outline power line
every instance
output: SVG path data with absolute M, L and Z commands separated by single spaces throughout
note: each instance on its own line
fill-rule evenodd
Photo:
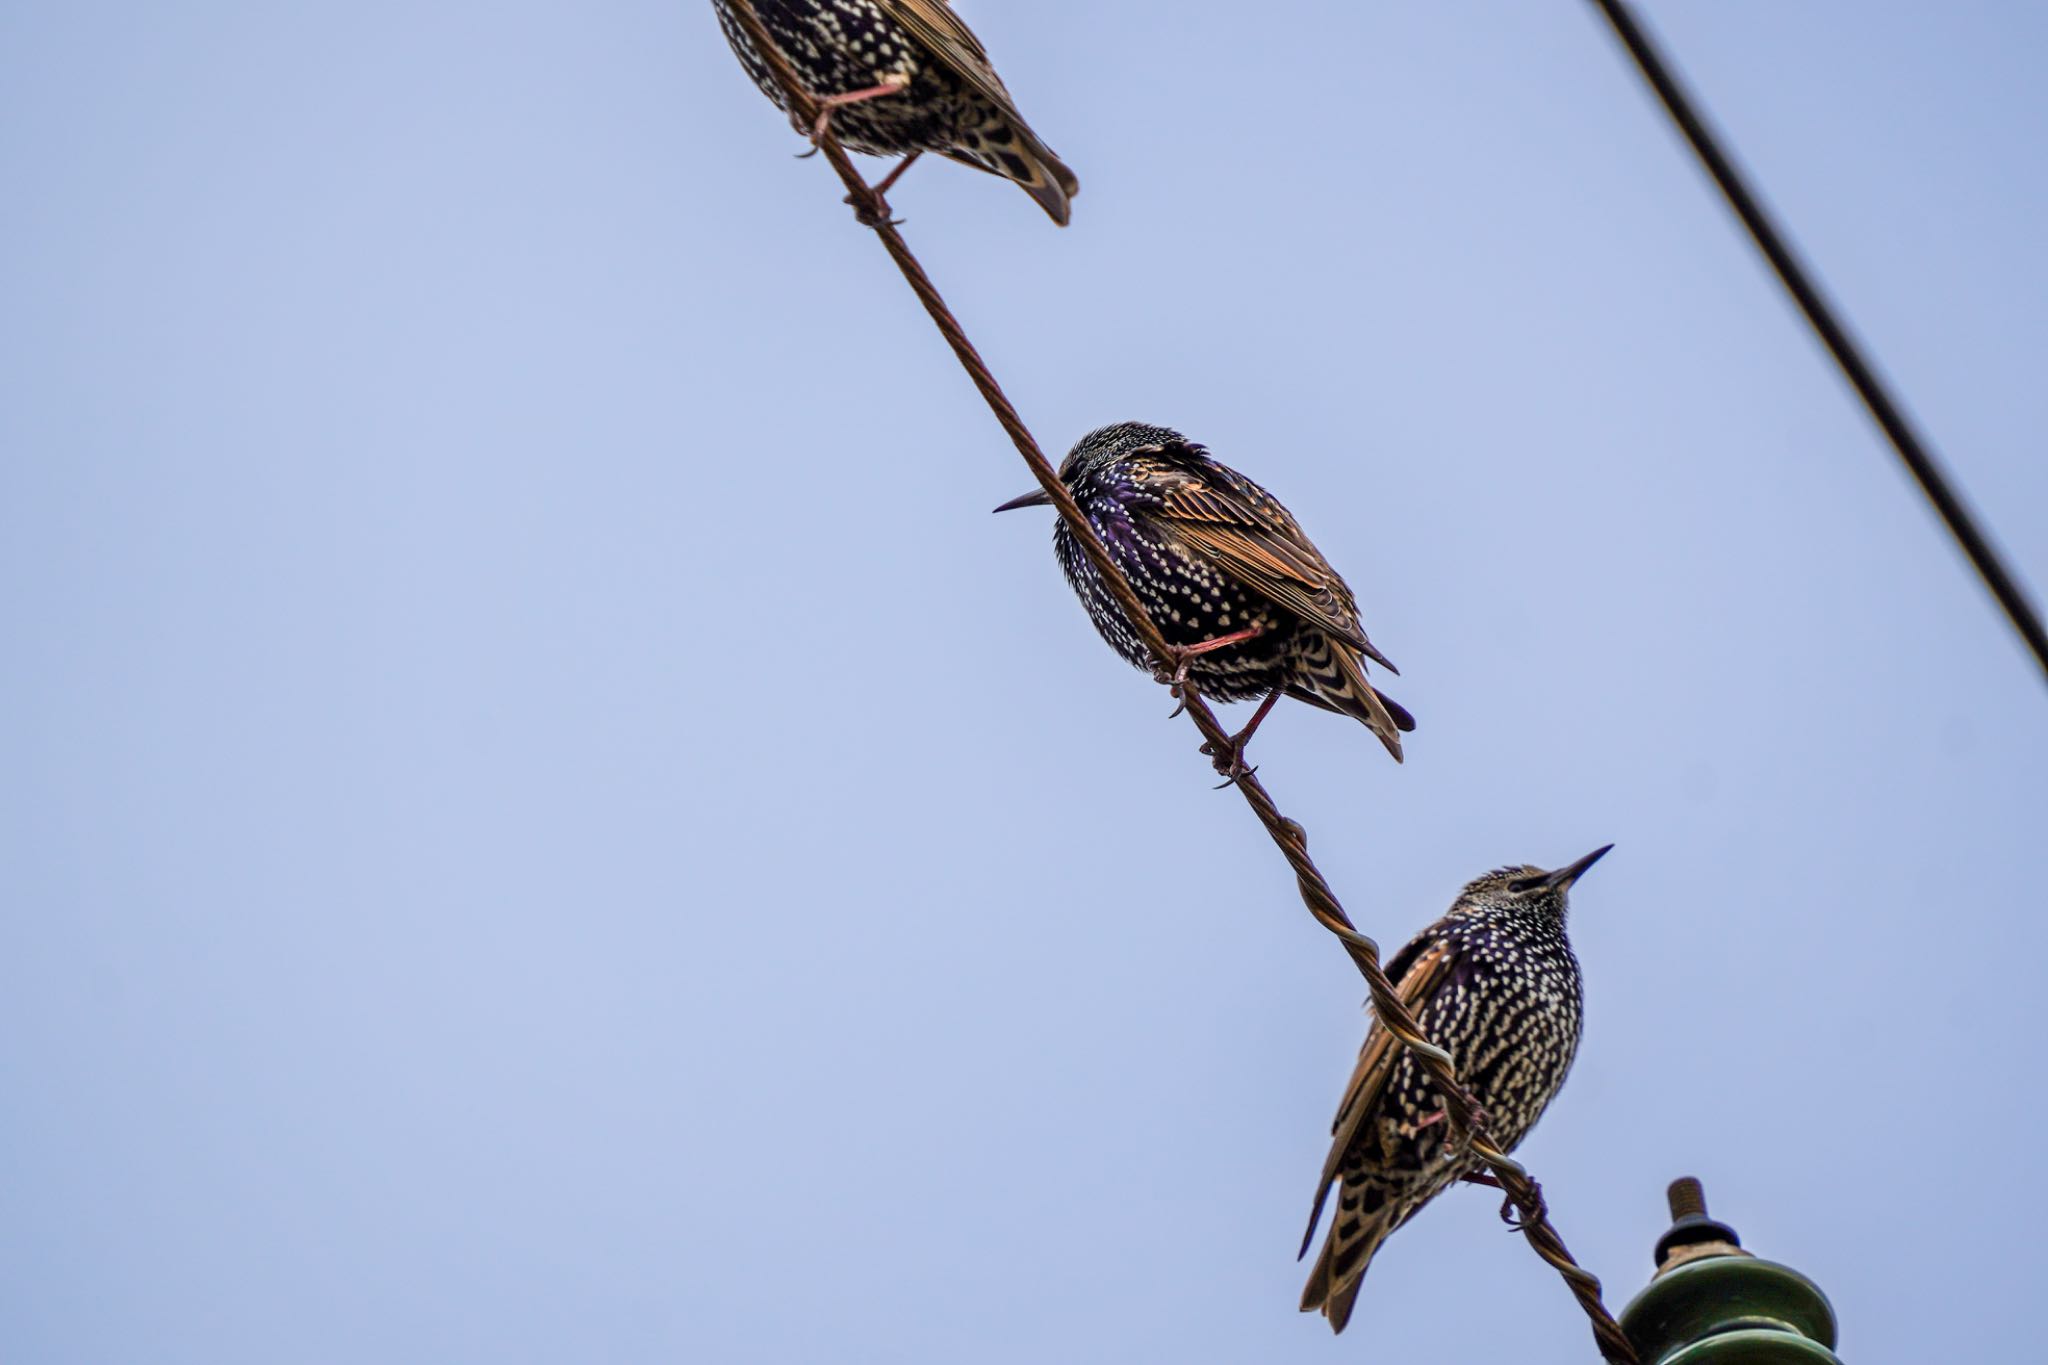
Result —
M 1427 1038 L 1383 971 L 1376 941 L 1356 929 L 1308 853 L 1305 829 L 1282 813 L 1255 775 L 1245 772 L 1234 783 L 1296 874 L 1300 893 L 1312 916 L 1341 941 L 1365 980 L 1381 1023 L 1419 1058 L 1443 1092 L 1446 1112 L 1470 1152 L 1488 1166 L 1520 1216 L 1516 1225 L 1539 1256 L 1557 1269 L 1589 1318 L 1601 1355 L 1614 1365 L 1638 1365 L 1627 1338 L 1602 1302 L 1600 1280 L 1577 1264 L 1549 1221 L 1539 1185 L 1487 1136 L 1477 1102 L 1457 1078 L 1450 1056 Z M 1143 640 L 1161 677 L 1171 677 L 1173 653 L 1116 564 L 893 223 L 883 200 L 859 173 L 828 127 L 816 144 L 846 186 L 858 220 L 874 231 L 999 422 Z M 786 95 L 796 124 L 813 128 L 820 109 L 768 35 L 750 0 L 732 0 L 733 12 Z M 1213 754 L 1232 753 L 1232 738 L 1191 684 L 1180 682 L 1174 690 Z
M 2048 633 L 2027 595 L 1945 473 L 1934 451 L 1921 436 L 1734 161 L 1696 106 L 1686 87 L 1626 0 L 1593 0 L 1779 277 L 1948 528 L 2043 671 L 2048 676 Z

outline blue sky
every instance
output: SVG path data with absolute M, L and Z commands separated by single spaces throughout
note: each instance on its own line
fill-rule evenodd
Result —
M 0 7 L 0 619 L 13 665 L 0 673 L 0 1358 L 24 1362 L 1082 1361 L 1592 1358 L 1577 1307 L 1476 1191 L 1455 1191 L 1388 1244 L 1344 1339 L 1296 1313 L 1298 1231 L 1364 1020 L 1359 982 L 1160 691 L 1101 647 L 1057 575 L 1045 514 L 987 515 L 1028 477 L 832 180 L 737 71 L 707 4 L 73 3 Z M 1573 898 L 1591 1002 L 1578 1070 L 1523 1150 L 1570 1245 L 1623 1302 L 1645 1279 L 1670 1177 L 1701 1174 L 1716 1212 L 1831 1293 L 1858 1361 L 2013 1354 L 2047 1260 L 2010 1140 L 2040 1127 L 2040 842 L 2048 773 L 2042 682 L 1585 5 L 1293 4 L 1284 29 L 1231 4 L 962 3 L 1026 112 L 1083 183 L 1066 232 L 1013 188 L 949 165 L 918 166 L 894 198 L 912 241 L 1048 448 L 1116 419 L 1175 424 L 1284 497 L 1351 583 L 1421 725 L 1397 769 L 1360 726 L 1288 706 L 1260 734 L 1261 771 L 1364 928 L 1398 944 L 1483 869 L 1618 845 Z M 2048 579 L 2048 395 L 2042 15 L 1984 1 L 1930 7 L 1722 0 L 1646 7 L 2023 572 Z

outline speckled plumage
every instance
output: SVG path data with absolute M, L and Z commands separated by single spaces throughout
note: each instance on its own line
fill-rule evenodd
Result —
M 847 94 L 901 79 L 909 81 L 903 92 L 840 107 L 832 115 L 832 131 L 847 148 L 879 156 L 905 156 L 928 150 L 1017 182 L 1061 225 L 1067 223 L 1077 180 L 1022 119 L 976 38 L 944 0 L 752 0 L 759 18 L 805 88 L 815 96 Z M 733 12 L 730 0 L 714 0 L 725 34 L 754 82 L 780 107 L 788 111 L 786 95 Z
M 1489 1136 L 1506 1152 L 1516 1148 L 1560 1089 L 1570 1069 L 1580 1037 L 1583 997 L 1579 965 L 1565 931 L 1569 887 L 1608 849 L 1604 848 L 1555 873 L 1524 866 L 1497 870 L 1468 884 L 1447 914 L 1414 938 L 1387 965 L 1387 972 L 1426 1035 L 1450 1053 L 1459 1079 L 1482 1107 Z M 1455 1146 L 1440 1091 L 1420 1062 L 1375 1020 L 1333 1126 L 1333 1139 L 1302 1248 L 1305 1255 L 1331 1190 L 1337 1189 L 1329 1232 L 1301 1300 L 1302 1311 L 1322 1310 L 1335 1331 L 1343 1331 L 1368 1264 L 1383 1240 L 1452 1182 L 1483 1167 Z
M 1277 692 L 1362 720 L 1398 761 L 1403 756 L 1398 732 L 1415 728 L 1408 713 L 1365 681 L 1365 658 L 1398 673 L 1365 637 L 1352 592 L 1275 497 L 1172 429 L 1127 422 L 1084 436 L 1063 462 L 1059 475 L 1129 580 L 1168 644 L 1186 649 L 1256 626 L 1258 635 L 1187 659 L 1187 677 L 1203 695 L 1226 701 L 1263 699 Z M 1054 533 L 1058 561 L 1103 638 L 1134 666 L 1149 667 L 1147 652 L 1135 629 L 1063 521 Z

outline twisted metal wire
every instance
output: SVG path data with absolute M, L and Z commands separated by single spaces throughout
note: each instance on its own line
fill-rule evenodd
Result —
M 1761 201 L 1733 157 L 1723 147 L 1675 71 L 1626 0 L 1593 0 L 1756 244 L 1837 363 L 2042 670 L 2048 676 L 2048 631 L 2021 585 L 1946 474 L 1935 452 L 1928 446 Z
M 1469 1152 L 1486 1165 L 1519 1215 L 1517 1226 L 1537 1254 L 1559 1272 L 1588 1317 L 1601 1355 L 1614 1365 L 1638 1365 L 1631 1345 L 1602 1302 L 1600 1280 L 1577 1264 L 1551 1224 L 1538 1184 L 1488 1137 L 1479 1105 L 1458 1079 L 1450 1055 L 1428 1039 L 1383 970 L 1376 941 L 1357 929 L 1308 853 L 1304 827 L 1283 815 L 1256 775 L 1246 771 L 1233 782 L 1295 872 L 1302 897 L 1312 916 L 1342 943 L 1365 980 L 1380 1023 L 1423 1062 L 1443 1095 L 1448 1116 Z M 1173 653 L 1129 583 L 893 223 L 884 203 L 860 174 L 828 126 L 815 144 L 846 186 L 858 219 L 875 232 L 974 384 L 1148 648 L 1160 676 L 1171 675 Z M 784 92 L 794 119 L 803 129 L 814 126 L 820 108 L 770 38 L 750 0 L 731 0 L 732 10 Z M 1211 753 L 1231 753 L 1232 737 L 1192 685 L 1181 681 L 1175 690 Z

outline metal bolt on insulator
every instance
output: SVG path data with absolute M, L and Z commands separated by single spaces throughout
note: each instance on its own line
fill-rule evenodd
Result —
M 1787 1266 L 1761 1259 L 1743 1249 L 1734 1228 L 1709 1216 L 1702 1186 L 1694 1177 L 1674 1181 L 1667 1194 L 1673 1223 L 1654 1247 L 1657 1272 L 1651 1282 L 1618 1316 L 1643 1365 L 1841 1365 L 1833 1350 L 1837 1323 L 1827 1298 L 1814 1283 Z

